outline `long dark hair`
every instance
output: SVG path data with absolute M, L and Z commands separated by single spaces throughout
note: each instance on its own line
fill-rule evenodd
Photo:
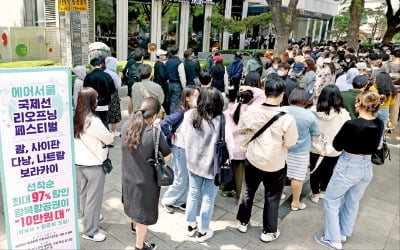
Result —
M 80 91 L 78 95 L 77 104 L 73 120 L 74 120 L 74 137 L 76 138 L 80 138 L 80 134 L 84 131 L 87 117 L 94 114 L 95 109 L 97 105 L 97 100 L 98 94 L 96 90 L 90 87 L 85 87 L 80 90 Z
M 256 51 L 257 52 L 253 52 L 252 56 L 252 60 L 253 58 L 262 68 L 263 66 L 263 64 L 261 60 L 262 55 L 261 53 Z
M 223 98 L 221 92 L 215 88 L 211 87 L 209 88 L 202 88 L 197 102 L 197 112 L 194 112 L 193 117 L 193 122 L 192 124 L 195 129 L 200 130 L 203 119 L 207 121 L 209 125 L 214 128 L 214 124 L 212 123 L 212 119 L 219 115 L 221 115 L 223 110 Z
M 140 109 L 136 110 L 129 124 L 128 128 L 125 133 L 126 138 L 124 142 L 128 147 L 128 148 L 132 150 L 136 150 L 139 145 L 141 140 L 140 136 L 144 125 L 144 119 L 147 119 L 153 116 L 159 112 L 161 108 L 160 102 L 156 98 L 152 97 L 148 97 L 143 100 Z
M 193 95 L 194 91 L 199 91 L 199 88 L 195 87 L 186 87 L 182 89 L 181 98 L 180 103 L 178 109 L 182 111 L 186 111 L 190 109 L 190 107 L 189 102 L 185 99 Z
M 376 75 L 376 79 L 375 84 L 378 90 L 379 95 L 383 95 L 381 97 L 381 101 L 384 102 L 391 96 L 396 96 L 397 92 L 396 93 L 396 89 L 389 74 L 385 72 L 380 72 Z
M 250 90 L 245 90 L 247 91 L 239 92 L 238 95 L 237 100 L 238 98 L 238 104 L 235 111 L 233 115 L 233 120 L 235 124 L 238 124 L 240 117 L 241 105 L 243 104 L 247 104 L 252 100 L 254 96 L 252 91 Z
M 318 98 L 318 101 L 316 107 L 317 112 L 325 112 L 328 116 L 331 110 L 332 108 L 336 111 L 334 112 L 340 113 L 341 108 L 344 108 L 343 99 L 340 91 L 339 88 L 334 85 L 327 85 L 322 89 L 321 93 Z

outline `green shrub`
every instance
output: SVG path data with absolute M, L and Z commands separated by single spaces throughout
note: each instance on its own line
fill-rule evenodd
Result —
M 25 61 L 7 62 L 0 62 L 0 68 L 16 68 L 33 67 L 53 66 L 56 64 L 52 61 L 48 60 L 36 60 L 32 61 Z
M 221 50 L 220 53 L 223 54 L 233 54 L 238 51 L 239 51 L 246 54 L 250 55 L 254 52 L 258 52 L 262 54 L 263 56 L 267 50 L 265 49 L 245 49 L 241 50 L 237 49 L 231 49 L 229 50 Z

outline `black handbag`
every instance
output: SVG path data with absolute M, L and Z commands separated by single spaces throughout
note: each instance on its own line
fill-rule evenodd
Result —
M 389 158 L 390 161 L 391 159 L 390 154 L 390 150 L 387 145 L 386 141 L 386 137 L 384 134 L 383 139 L 383 143 L 382 148 L 377 150 L 373 155 L 372 153 L 371 159 L 372 163 L 376 165 L 383 165 L 386 159 Z
M 110 160 L 107 155 L 107 159 L 103 162 L 102 166 L 105 173 L 105 174 L 109 174 L 112 170 L 113 168 L 111 160 Z
M 155 171 L 155 180 L 158 186 L 168 186 L 172 184 L 174 180 L 174 173 L 172 169 L 166 164 L 164 163 L 163 156 L 160 154 L 159 149 L 159 142 L 160 138 L 161 130 L 158 130 L 157 135 L 156 132 L 157 129 L 153 127 L 153 140 L 155 147 L 155 159 L 149 158 L 148 162 L 152 168 L 153 167 Z
M 231 182 L 233 178 L 233 170 L 231 164 L 229 160 L 229 154 L 226 143 L 225 138 L 225 119 L 224 115 L 220 115 L 220 128 L 219 135 L 218 139 L 216 143 L 214 158 L 214 183 L 217 187 L 222 184 L 227 184 Z

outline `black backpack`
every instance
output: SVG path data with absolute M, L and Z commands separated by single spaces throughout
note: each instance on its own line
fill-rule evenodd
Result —
M 127 82 L 128 86 L 132 86 L 134 83 L 142 81 L 137 71 L 137 68 L 142 64 L 135 63 L 129 67 L 127 74 Z

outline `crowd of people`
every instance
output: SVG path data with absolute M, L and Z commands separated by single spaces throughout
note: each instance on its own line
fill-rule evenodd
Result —
M 262 181 L 264 188 L 263 224 L 260 240 L 267 243 L 280 237 L 278 226 L 279 201 L 286 198 L 283 189 L 286 181 L 291 185 L 292 192 L 291 211 L 306 210 L 306 204 L 299 199 L 304 182 L 309 175 L 311 188 L 310 200 L 317 204 L 322 198 L 325 220 L 324 235 L 314 237 L 317 242 L 331 249 L 342 249 L 343 245 L 352 234 L 360 200 L 372 177 L 371 156 L 383 147 L 385 133 L 396 129 L 399 116 L 400 91 L 400 50 L 386 44 L 375 48 L 350 48 L 343 42 L 311 47 L 303 44 L 292 44 L 282 59 L 268 49 L 265 54 L 253 53 L 251 59 L 245 61 L 241 52 L 237 52 L 227 68 L 223 63 L 223 55 L 214 47 L 203 70 L 192 49 L 183 52 L 184 59 L 179 58 L 179 47 L 173 47 L 168 52 L 159 49 L 154 67 L 144 63 L 144 52 L 137 48 L 130 56 L 120 78 L 116 71 L 116 58 L 107 57 L 104 61 L 98 58 L 90 60 L 93 70 L 87 74 L 83 66 L 73 68 L 77 77 L 74 89 L 74 102 L 75 106 L 74 125 L 76 164 L 81 175 L 80 208 L 84 226 L 83 239 L 105 241 L 105 235 L 99 232 L 99 222 L 102 218 L 101 209 L 105 175 L 101 165 L 108 157 L 108 149 L 115 137 L 121 136 L 122 164 L 122 199 L 125 213 L 131 220 L 131 231 L 136 234 L 136 249 L 155 249 L 157 245 L 145 241 L 147 226 L 157 223 L 159 205 L 168 213 L 184 210 L 188 236 L 195 237 L 197 242 L 203 242 L 214 236 L 210 225 L 215 201 L 219 188 L 222 194 L 238 200 L 237 216 L 239 232 L 244 233 L 248 230 L 255 193 Z M 229 163 L 233 170 L 232 181 L 218 187 L 214 183 L 216 143 L 224 133 L 229 153 Z M 174 172 L 174 180 L 160 199 L 160 188 L 155 180 L 155 171 L 147 161 L 156 158 L 169 162 Z M 116 125 L 121 119 L 118 91 L 122 84 L 128 85 L 129 117 L 119 134 Z M 200 200 L 200 213 L 196 220 Z

